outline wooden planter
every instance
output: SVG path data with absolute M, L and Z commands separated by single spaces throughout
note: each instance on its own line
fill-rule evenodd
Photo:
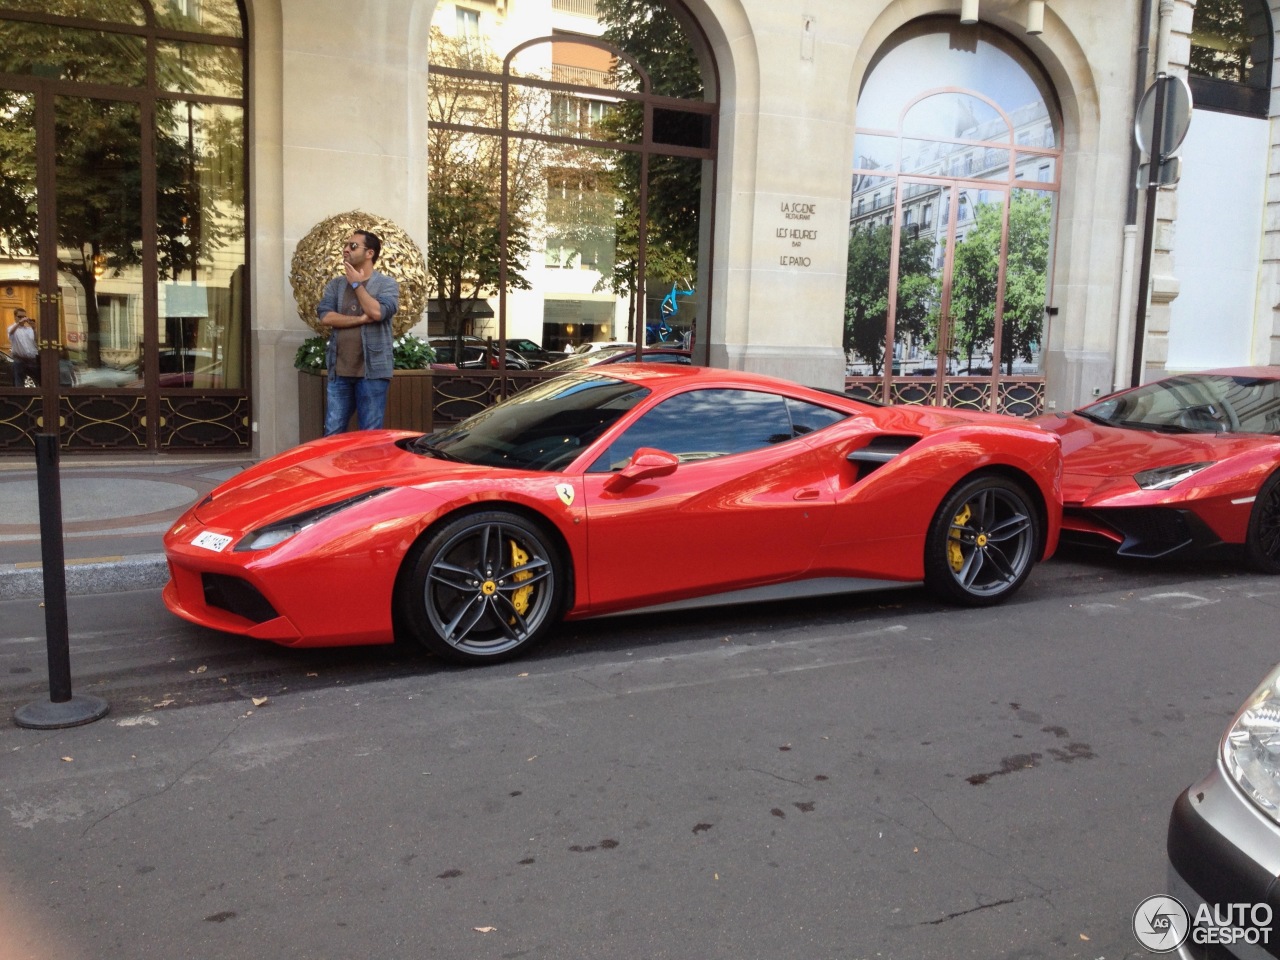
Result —
M 432 370 L 395 370 L 388 395 L 384 427 L 429 432 L 432 428 L 431 396 Z M 299 386 L 299 443 L 322 437 L 325 414 L 327 374 L 314 375 L 298 370 Z

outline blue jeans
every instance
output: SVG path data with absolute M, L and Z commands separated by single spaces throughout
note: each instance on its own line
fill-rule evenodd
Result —
M 327 405 L 324 428 L 325 436 L 345 431 L 354 410 L 357 417 L 357 429 L 362 430 L 380 429 L 383 425 L 386 402 L 391 379 L 371 379 L 330 375 L 327 379 Z

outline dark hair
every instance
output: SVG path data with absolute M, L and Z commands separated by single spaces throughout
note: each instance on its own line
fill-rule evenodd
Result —
M 382 244 L 380 237 L 376 234 L 367 230 L 357 229 L 352 232 L 363 237 L 366 248 L 371 251 L 373 262 L 376 263 L 380 256 Z

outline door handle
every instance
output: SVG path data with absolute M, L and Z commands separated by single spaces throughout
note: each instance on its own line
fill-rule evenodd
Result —
M 796 492 L 794 496 L 794 500 L 799 501 L 805 501 L 816 500 L 820 498 L 821 494 L 818 489 L 810 488 L 806 488 Z

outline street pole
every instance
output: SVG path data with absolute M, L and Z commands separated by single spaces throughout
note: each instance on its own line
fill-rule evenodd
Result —
M 36 701 L 19 708 L 14 712 L 14 721 L 20 728 L 53 729 L 77 726 L 95 721 L 108 714 L 109 705 L 98 697 L 73 695 L 70 674 L 69 639 L 59 464 L 58 408 L 59 392 L 52 384 L 58 384 L 58 357 L 56 337 L 43 337 L 41 341 L 44 406 L 42 430 L 35 438 L 43 584 L 49 681 L 48 701 Z M 47 329 L 48 316 L 42 316 L 42 325 Z M 54 324 L 56 329 L 56 299 L 54 299 Z
M 1155 81 L 1153 129 L 1147 167 L 1146 201 L 1144 215 L 1144 228 L 1138 285 L 1130 386 L 1140 385 L 1143 360 L 1146 321 L 1153 250 L 1156 209 L 1162 166 L 1165 159 L 1162 152 L 1163 146 L 1167 76 L 1161 73 Z

